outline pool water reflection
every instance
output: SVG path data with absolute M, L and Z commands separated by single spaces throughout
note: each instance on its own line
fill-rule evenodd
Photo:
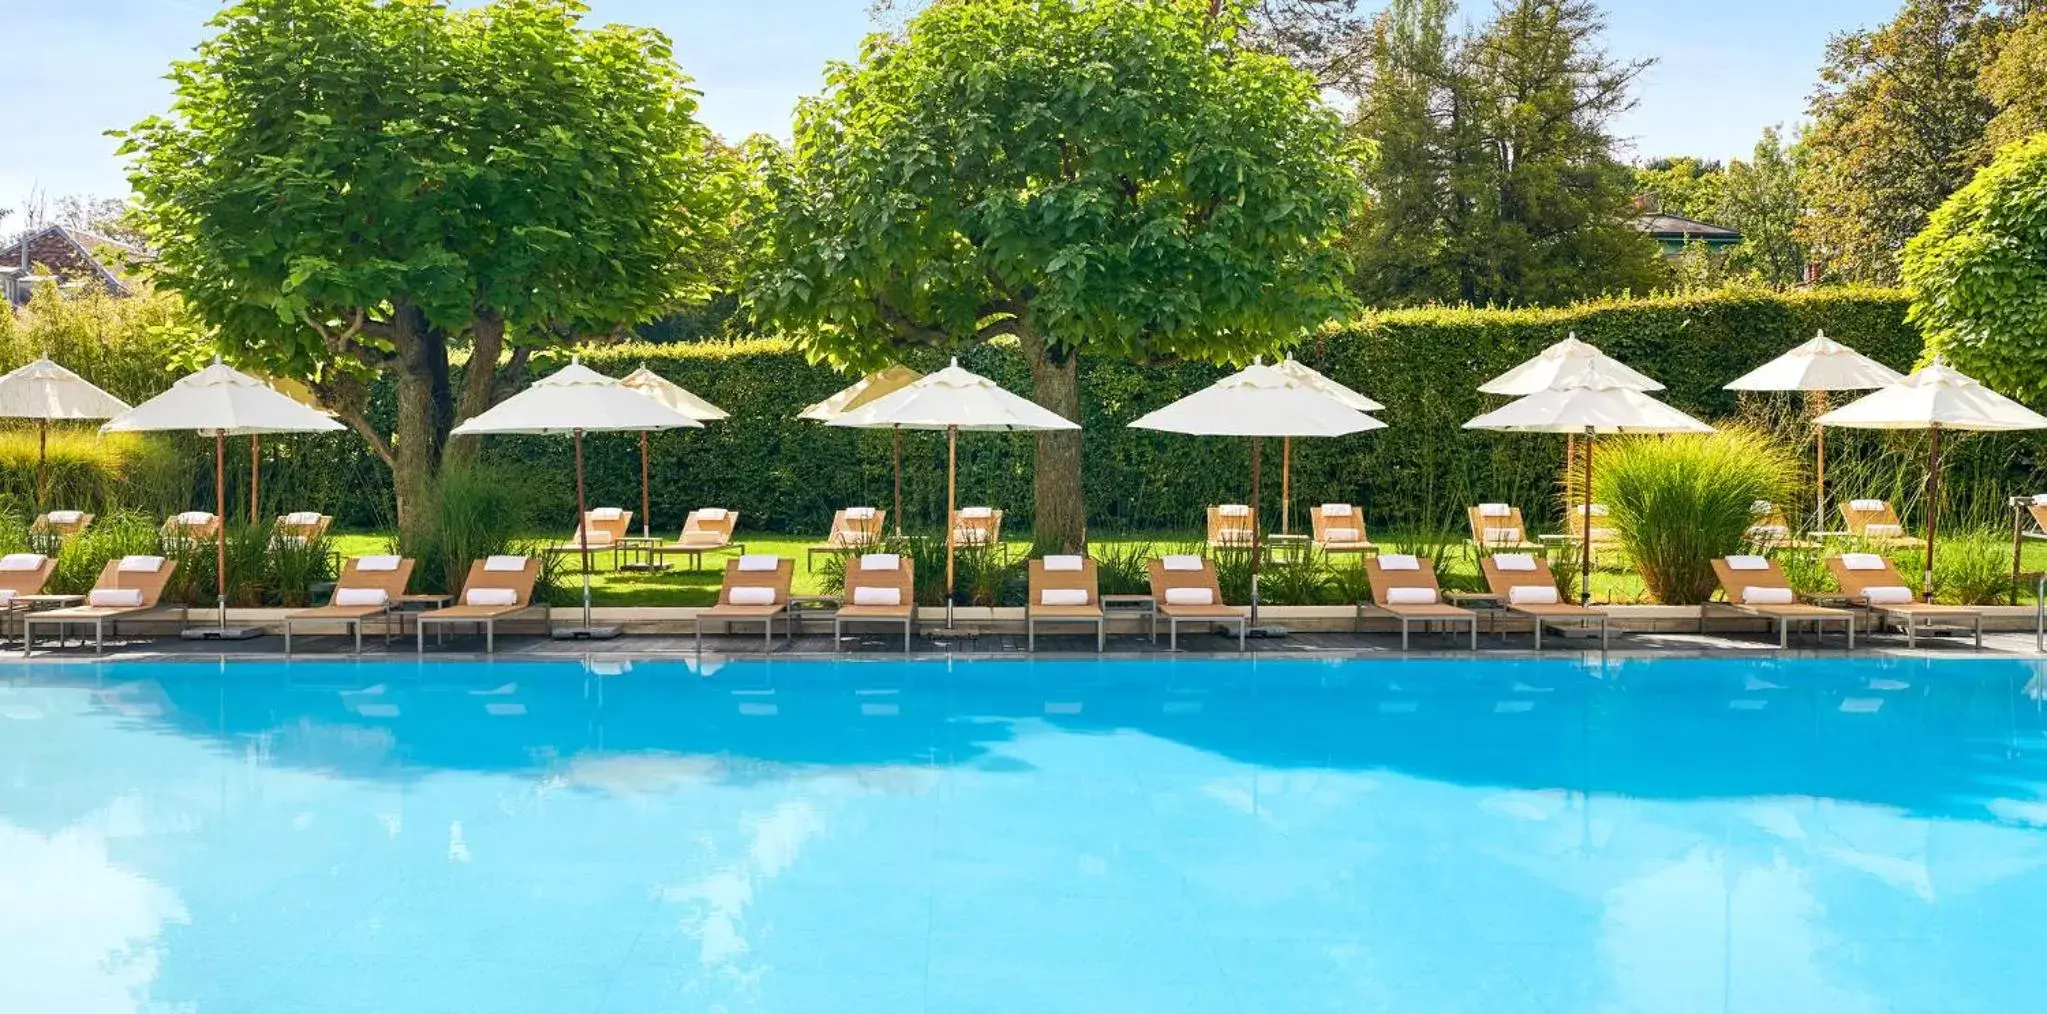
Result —
M 2035 959 L 2047 892 L 2047 684 L 2037 663 L 2003 660 L 1310 661 L 1230 661 L 731 663 L 704 673 L 682 663 L 406 662 L 49 665 L 0 668 L 0 1010 L 13 1014 L 320 1012 L 798 1012 L 1943 1012 L 2039 1010 L 2047 968 Z

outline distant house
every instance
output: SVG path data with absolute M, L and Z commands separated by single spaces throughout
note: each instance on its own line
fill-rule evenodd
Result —
M 1660 211 L 1651 211 L 1638 215 L 1633 221 L 1635 227 L 1657 241 L 1664 255 L 1673 256 L 1682 253 L 1690 244 L 1701 243 L 1709 253 L 1720 253 L 1741 243 L 1743 238 L 1741 233 L 1732 229 Z
M 36 281 L 60 280 L 64 284 L 99 284 L 115 295 L 130 295 L 131 282 L 123 276 L 122 257 L 147 258 L 147 252 L 136 246 L 89 231 L 59 224 L 31 229 L 0 246 L 0 293 L 9 305 L 18 306 L 26 302 Z

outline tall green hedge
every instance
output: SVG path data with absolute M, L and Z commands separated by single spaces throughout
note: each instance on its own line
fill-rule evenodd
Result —
M 1462 422 L 1502 401 L 1476 393 L 1477 385 L 1572 332 L 1668 384 L 1667 401 L 1710 420 L 1735 416 L 1774 425 L 1792 442 L 1808 441 L 1803 404 L 1791 396 L 1747 396 L 1740 402 L 1721 385 L 1822 329 L 1898 369 L 1910 368 L 1922 344 L 1905 317 L 1907 297 L 1895 290 L 1825 289 L 1795 293 L 1725 292 L 1683 298 L 1605 302 L 1554 310 L 1430 309 L 1377 313 L 1325 329 L 1298 350 L 1302 359 L 1386 404 L 1386 430 L 1338 440 L 1298 440 L 1294 451 L 1295 525 L 1311 503 L 1340 500 L 1363 503 L 1374 527 L 1462 526 L 1462 507 L 1481 500 L 1514 501 L 1545 525 L 1555 523 L 1562 438 L 1465 431 Z M 889 436 L 798 421 L 794 413 L 854 379 L 808 361 L 788 340 L 752 341 L 603 346 L 582 350 L 585 363 L 618 377 L 644 364 L 731 411 L 732 420 L 652 437 L 655 526 L 670 535 L 691 506 L 716 505 L 740 510 L 746 530 L 821 533 L 835 507 L 890 502 Z M 1204 505 L 1248 497 L 1248 444 L 1127 429 L 1128 421 L 1214 380 L 1224 368 L 1192 363 L 1131 364 L 1095 359 L 1083 372 L 1086 487 L 1094 526 L 1110 530 L 1197 528 Z M 2007 493 L 2035 491 L 2034 438 L 1999 436 L 1953 440 L 1946 455 L 1950 511 L 1990 520 Z M 1840 496 L 1882 495 L 1916 511 L 1924 438 L 1918 434 L 1864 435 L 1832 431 L 1829 473 Z M 1031 440 L 1027 436 L 970 433 L 960 436 L 962 502 L 1002 506 L 1014 532 L 1027 530 L 1031 507 Z M 357 441 L 344 435 L 320 442 L 316 461 L 296 463 L 344 484 L 301 477 L 299 485 L 346 526 L 388 525 L 388 483 Z M 529 477 L 543 515 L 572 524 L 571 456 L 566 439 L 496 438 L 485 455 Z M 585 442 L 592 498 L 598 503 L 638 508 L 638 437 L 603 433 Z M 912 527 L 930 527 L 943 511 L 943 435 L 905 433 L 905 500 Z M 1017 391 L 1028 391 L 1027 369 L 1014 349 L 998 344 L 962 350 L 962 363 Z M 1264 482 L 1266 510 L 1278 511 L 1280 447 L 1269 441 Z M 935 355 L 911 364 L 927 370 L 943 364 Z

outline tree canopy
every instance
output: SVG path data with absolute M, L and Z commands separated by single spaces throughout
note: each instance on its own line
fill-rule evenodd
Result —
M 1903 273 L 1914 294 L 1910 319 L 1925 332 L 1928 353 L 1945 356 L 1959 368 L 2000 389 L 2031 399 L 2047 397 L 2047 132 L 2005 148 L 1992 163 L 1934 213 L 1926 229 L 1909 243 L 1903 258 Z
M 1205 4 L 1120 0 L 981 0 L 933 5 L 909 21 L 901 34 L 870 36 L 857 63 L 832 66 L 826 91 L 799 107 L 793 149 L 755 145 L 761 176 L 751 300 L 758 314 L 802 335 L 813 355 L 842 363 L 875 364 L 914 346 L 945 348 L 1006 335 L 1017 340 L 1032 364 L 1036 400 L 1071 419 L 1079 417 L 1078 358 L 1083 355 L 1241 360 L 1293 337 L 1344 307 L 1346 263 L 1336 243 L 1357 199 L 1357 161 L 1337 115 L 1321 103 L 1314 78 L 1281 58 L 1239 46 L 1246 12 L 1232 3 L 1211 18 Z M 1077 546 L 1084 537 L 1077 434 L 1040 437 L 1036 520 L 1041 544 Z
M 520 380 L 531 349 L 582 337 L 609 334 L 702 293 L 702 252 L 725 227 L 730 187 L 695 114 L 696 98 L 661 34 L 629 27 L 583 28 L 583 5 L 572 0 L 501 0 L 459 11 L 438 0 L 237 0 L 213 19 L 215 34 L 172 70 L 176 104 L 125 134 L 144 225 L 158 253 L 156 274 L 215 328 L 228 355 L 277 375 L 303 378 L 394 467 L 401 517 L 438 468 L 450 426 L 490 405 Z M 395 373 L 400 393 L 395 433 L 388 437 L 368 419 L 365 378 L 380 370 Z M 472 366 L 459 393 L 449 383 L 449 347 L 466 346 Z

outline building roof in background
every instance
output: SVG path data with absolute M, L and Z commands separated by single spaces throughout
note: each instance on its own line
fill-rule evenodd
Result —
M 1741 233 L 1736 230 L 1660 211 L 1639 215 L 1632 221 L 1637 229 L 1659 240 L 1698 240 L 1735 242 L 1742 239 Z
M 122 272 L 122 265 L 104 262 L 98 253 L 110 249 L 125 255 L 146 259 L 149 253 L 140 247 L 87 230 L 59 224 L 51 224 L 19 235 L 0 245 L 0 265 L 20 271 L 23 267 L 23 249 L 26 245 L 28 268 L 44 267 L 63 275 L 91 275 L 99 277 L 111 292 L 126 295 L 131 288 Z

